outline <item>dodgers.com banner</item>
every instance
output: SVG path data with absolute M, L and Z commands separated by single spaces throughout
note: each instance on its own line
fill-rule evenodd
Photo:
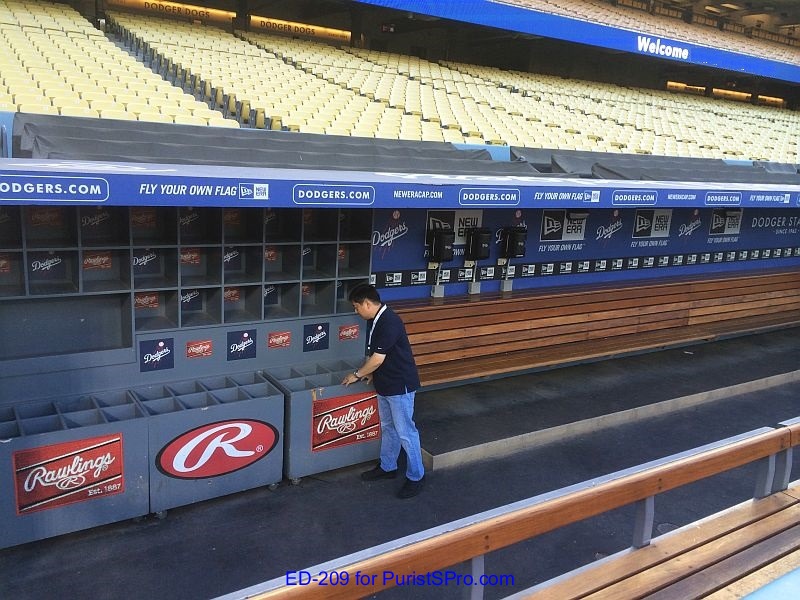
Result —
M 594 208 L 680 207 L 795 208 L 800 206 L 800 185 L 780 184 L 645 182 L 526 176 L 495 176 L 366 172 L 342 172 L 202 166 L 0 159 L 0 204 L 100 205 L 139 206 L 294 207 L 312 206 L 362 208 Z

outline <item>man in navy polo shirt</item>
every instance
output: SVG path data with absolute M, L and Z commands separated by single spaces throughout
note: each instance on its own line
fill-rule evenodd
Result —
M 402 446 L 407 456 L 406 482 L 397 494 L 401 498 L 409 498 L 417 495 L 423 489 L 424 475 L 419 434 L 413 419 L 415 393 L 420 386 L 419 376 L 405 328 L 399 316 L 381 301 L 379 294 L 374 286 L 363 284 L 354 288 L 348 296 L 357 314 L 368 321 L 368 357 L 364 365 L 344 378 L 342 385 L 349 385 L 364 378 L 372 379 L 377 394 L 381 429 L 380 463 L 374 468 L 361 474 L 361 478 L 366 481 L 395 478 L 397 474 L 397 460 Z

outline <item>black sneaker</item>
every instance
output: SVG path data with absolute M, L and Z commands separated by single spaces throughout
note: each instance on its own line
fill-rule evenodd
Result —
M 379 465 L 374 468 L 368 471 L 362 472 L 360 476 L 363 481 L 372 481 L 382 479 L 394 479 L 397 475 L 397 470 L 387 471 L 383 470 Z
M 405 499 L 413 497 L 419 494 L 424 486 L 425 477 L 417 481 L 406 479 L 406 482 L 397 494 L 397 498 Z

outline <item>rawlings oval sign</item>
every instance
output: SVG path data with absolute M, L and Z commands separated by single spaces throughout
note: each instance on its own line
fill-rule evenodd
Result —
M 250 419 L 238 419 L 217 422 L 204 425 L 183 433 L 164 446 L 156 457 L 156 467 L 165 475 L 181 479 L 199 479 L 220 476 L 245 468 L 268 455 L 276 446 L 279 436 L 277 429 L 269 423 Z

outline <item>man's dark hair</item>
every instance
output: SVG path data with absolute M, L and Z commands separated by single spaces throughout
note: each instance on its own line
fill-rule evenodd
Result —
M 376 288 L 372 285 L 364 283 L 356 286 L 349 293 L 348 299 L 351 303 L 354 302 L 360 304 L 364 302 L 364 300 L 369 300 L 381 304 L 381 298 Z

